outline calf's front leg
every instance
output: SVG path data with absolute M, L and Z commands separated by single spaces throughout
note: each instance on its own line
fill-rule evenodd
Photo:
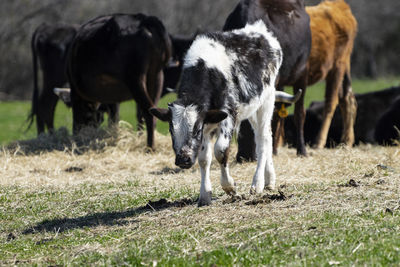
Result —
M 220 165 L 221 171 L 221 178 L 220 180 L 222 188 L 228 195 L 235 195 L 236 193 L 234 181 L 232 177 L 230 176 L 229 172 L 228 163 L 230 143 L 233 132 L 233 129 L 228 128 L 224 127 L 219 128 L 219 134 L 216 142 L 214 148 L 214 153 L 216 158 Z M 222 125 L 223 126 L 228 124 L 227 122 L 223 122 Z
M 203 135 L 203 139 L 199 154 L 198 161 L 200 166 L 201 178 L 200 196 L 199 199 L 198 206 L 203 206 L 212 204 L 211 203 L 212 191 L 212 187 L 210 179 L 210 167 L 212 159 L 211 142 L 210 143 L 211 136 L 207 134 Z

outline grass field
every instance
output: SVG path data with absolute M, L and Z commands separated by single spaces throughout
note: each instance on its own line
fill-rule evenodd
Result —
M 213 202 L 211 206 L 198 208 L 196 203 L 200 186 L 200 172 L 197 164 L 189 170 L 176 169 L 170 137 L 156 132 L 156 152 L 147 153 L 145 146 L 145 135 L 139 135 L 132 130 L 134 124 L 134 107 L 132 103 L 124 103 L 121 109 L 121 118 L 129 123 L 121 122 L 119 129 L 88 130 L 75 138 L 70 136 L 71 114 L 63 105 L 58 105 L 56 126 L 60 127 L 53 136 L 43 135 L 37 138 L 33 129 L 21 136 L 24 118 L 30 108 L 28 102 L 9 102 L 0 104 L 3 145 L 17 139 L 26 139 L 3 146 L 0 155 L 0 266 L 20 265 L 57 266 L 278 266 L 398 266 L 400 259 L 400 148 L 364 145 L 350 149 L 343 147 L 332 149 L 313 150 L 308 147 L 309 157 L 297 157 L 295 149 L 283 147 L 274 158 L 277 180 L 277 190 L 265 192 L 261 195 L 250 195 L 249 191 L 256 163 L 235 164 L 234 157 L 238 148 L 233 144 L 229 161 L 231 173 L 236 183 L 238 196 L 227 197 L 219 185 L 220 167 L 214 160 L 210 169 L 213 188 Z M 354 81 L 354 88 L 357 93 L 399 85 L 398 78 L 376 81 Z M 307 102 L 323 99 L 318 87 L 308 89 Z M 172 100 L 173 95 L 163 100 L 163 105 Z M 160 131 L 166 133 L 162 125 Z
M 3 149 L 0 161 L 0 265 L 23 265 L 56 266 L 60 265 L 173 266 L 243 266 L 274 265 L 293 266 L 397 266 L 400 261 L 400 154 L 398 147 L 361 146 L 353 149 L 311 150 L 308 158 L 297 157 L 294 149 L 283 148 L 274 159 L 279 191 L 266 192 L 260 196 L 252 196 L 248 194 L 256 163 L 236 164 L 230 160 L 232 174 L 236 181 L 239 197 L 231 198 L 226 196 L 219 185 L 219 168 L 214 161 L 211 168 L 214 198 L 212 206 L 197 208 L 196 201 L 199 190 L 200 176 L 198 165 L 188 170 L 175 169 L 169 137 L 157 134 L 157 152 L 144 153 L 145 136 L 136 136 L 129 130 L 121 129 L 118 135 L 98 139 L 98 135 L 92 136 L 92 143 L 79 147 L 60 129 L 53 138 L 43 137 Z M 91 133 L 86 133 L 84 138 L 89 138 Z M 232 153 L 237 152 L 234 145 Z
M 0 144 L 5 144 L 11 141 L 32 138 L 36 136 L 36 129 L 34 124 L 29 131 L 25 132 L 27 124 L 25 122 L 31 106 L 30 102 L 26 101 L 22 102 L 0 102 L 0 126 L 7 131 L 0 131 Z M 353 80 L 353 90 L 357 93 L 363 93 L 400 85 L 400 77 L 384 78 L 376 80 Z M 71 132 L 72 124 L 72 111 L 60 102 L 57 106 L 55 120 L 55 127 L 58 128 L 64 126 Z M 126 121 L 135 126 L 136 124 L 136 110 L 134 101 L 130 101 L 121 104 L 120 117 L 122 120 Z M 308 87 L 306 95 L 306 107 L 313 101 L 320 101 L 324 99 L 324 83 L 319 83 L 309 88 Z M 166 107 L 167 103 L 173 101 L 175 96 L 174 94 L 169 94 L 161 100 L 160 106 Z M 160 133 L 167 134 L 168 130 L 167 124 L 159 121 L 157 128 Z M 287 91 L 291 93 L 293 91 L 288 87 Z M 289 108 L 289 112 L 293 112 L 293 107 Z

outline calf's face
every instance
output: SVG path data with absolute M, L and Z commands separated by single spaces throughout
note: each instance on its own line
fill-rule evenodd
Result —
M 205 112 L 199 112 L 195 105 L 185 106 L 177 104 L 169 104 L 168 109 L 151 108 L 149 112 L 161 120 L 169 122 L 169 130 L 171 134 L 173 148 L 176 156 L 175 164 L 181 168 L 187 169 L 194 165 L 197 158 L 198 152 L 202 142 L 204 124 L 209 123 L 218 123 L 227 117 L 227 113 L 223 111 L 213 110 Z

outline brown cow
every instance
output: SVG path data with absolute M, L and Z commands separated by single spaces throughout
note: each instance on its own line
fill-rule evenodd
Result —
M 319 148 L 325 147 L 329 129 L 336 108 L 338 103 L 342 114 L 343 122 L 343 129 L 341 137 L 341 142 L 351 147 L 354 143 L 354 125 L 356 116 L 357 104 L 351 86 L 350 63 L 351 55 L 357 30 L 357 22 L 354 17 L 348 4 L 343 0 L 337 0 L 333 1 L 324 1 L 316 6 L 306 7 L 306 11 L 310 17 L 310 24 L 312 36 L 312 47 L 308 63 L 308 85 L 314 84 L 322 80 L 326 80 L 325 103 L 322 118 L 321 128 L 319 130 L 314 147 Z M 283 126 L 278 129 L 274 142 L 274 153 L 277 153 L 277 146 L 281 143 L 283 134 Z
M 316 148 L 322 148 L 325 146 L 331 121 L 338 103 L 342 114 L 343 122 L 343 131 L 340 141 L 351 147 L 354 142 L 354 127 L 357 105 L 351 86 L 350 61 L 355 37 L 357 30 L 357 22 L 353 15 L 349 6 L 344 0 L 337 0 L 335 1 L 325 1 L 316 6 L 306 7 L 306 11 L 310 17 L 310 24 L 312 35 L 312 48 L 308 63 L 308 86 L 322 80 L 326 80 L 325 104 L 322 124 L 316 140 Z

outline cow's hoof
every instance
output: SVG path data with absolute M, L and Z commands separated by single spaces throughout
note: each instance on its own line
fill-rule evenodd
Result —
M 305 149 L 303 150 L 298 150 L 297 152 L 297 156 L 303 157 L 307 157 L 307 153 Z
M 151 147 L 146 147 L 145 149 L 145 153 L 150 154 L 155 152 L 155 149 Z
M 207 192 L 209 193 L 205 193 L 202 197 L 201 195 L 198 202 L 198 207 L 207 206 L 211 205 L 211 198 L 212 194 L 211 192 Z

